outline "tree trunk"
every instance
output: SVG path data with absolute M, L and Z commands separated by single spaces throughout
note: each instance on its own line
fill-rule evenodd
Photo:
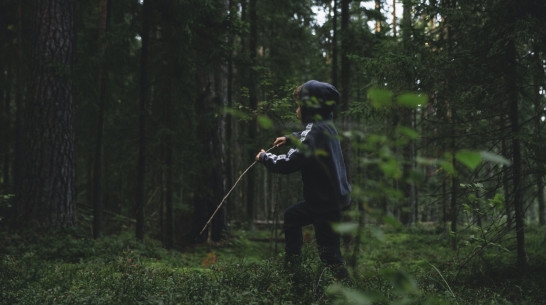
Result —
M 378 15 L 380 14 L 381 8 L 381 0 L 375 0 L 375 10 L 376 10 Z M 381 24 L 380 20 L 376 20 L 376 24 L 375 29 L 376 33 L 380 33 L 381 31 Z
M 21 175 L 17 195 L 18 224 L 22 229 L 28 224 L 36 224 L 60 226 L 70 226 L 76 223 L 75 208 L 76 204 L 74 142 L 74 114 L 73 93 L 70 75 L 74 59 L 75 43 L 75 28 L 74 23 L 75 1 L 47 0 L 49 1 L 35 1 L 33 9 L 33 30 L 31 36 L 31 69 L 27 104 L 24 110 L 24 150 L 18 152 L 23 154 Z
M 546 226 L 546 218 L 544 191 L 544 180 L 545 168 L 544 164 L 546 161 L 546 146 L 544 143 L 543 129 L 541 120 L 545 113 L 544 108 L 541 104 L 542 97 L 540 93 L 541 85 L 543 82 L 544 77 L 539 47 L 535 45 L 533 52 L 534 54 L 534 73 L 533 80 L 534 82 L 533 95 L 535 114 L 535 123 L 534 130 L 535 137 L 534 141 L 535 149 L 536 172 L 535 176 L 537 191 L 538 212 L 539 226 Z
M 515 214 L 516 232 L 518 260 L 518 264 L 520 269 L 524 275 L 527 271 L 527 265 L 524 234 L 524 217 L 522 191 L 521 178 L 521 170 L 522 166 L 521 151 L 519 136 L 520 131 L 519 124 L 518 100 L 516 66 L 516 49 L 513 41 L 509 40 L 506 48 L 507 56 L 506 66 L 507 70 L 506 81 L 507 94 L 510 105 L 510 109 L 509 116 L 511 125 L 512 141 L 512 153 L 513 159 L 512 169 L 513 191 L 513 205 Z
M 4 75 L 9 76 L 9 72 L 5 73 L 0 73 L 0 174 L 1 172 L 0 180 L 0 187 L 6 190 L 9 183 L 9 159 L 10 144 L 9 133 L 11 129 L 10 118 L 10 102 L 9 85 L 7 85 L 5 80 Z M 8 71 L 7 67 L 4 67 L 4 62 L 0 62 L 0 71 Z M 0 26 L 4 26 L 2 23 Z
M 250 28 L 249 47 L 250 64 L 249 93 L 249 107 L 251 111 L 257 109 L 257 74 L 254 68 L 257 63 L 257 0 L 250 0 L 249 7 Z M 249 229 L 254 230 L 254 225 L 255 209 L 254 207 L 255 175 L 249 171 L 247 179 L 247 214 L 249 226 Z M 251 141 L 256 140 L 257 128 L 256 118 L 252 118 L 249 122 L 248 131 L 248 136 Z M 257 152 L 255 144 L 251 142 L 249 146 L 247 155 L 250 163 L 251 158 L 253 158 Z
M 142 20 L 141 43 L 140 79 L 140 92 L 139 115 L 139 146 L 137 170 L 137 185 L 135 206 L 136 220 L 136 238 L 140 240 L 144 239 L 144 211 L 146 188 L 145 179 L 146 181 L 146 146 L 147 122 L 149 98 L 148 62 L 149 41 L 150 19 L 150 0 L 143 0 L 142 7 Z
M 347 112 L 349 108 L 350 90 L 350 66 L 349 53 L 351 49 L 349 27 L 350 16 L 349 9 L 351 0 L 341 0 L 341 39 L 342 37 L 341 46 L 341 112 Z M 350 183 L 351 181 L 351 158 L 350 143 L 347 139 L 343 139 L 342 144 L 342 150 L 346 168 L 347 177 Z M 342 131 L 348 131 L 350 118 L 347 113 L 342 113 Z
M 332 20 L 332 47 L 331 45 L 332 51 L 332 85 L 337 87 L 338 83 L 338 45 L 337 41 L 338 35 L 337 23 L 338 17 L 338 0 L 334 0 L 332 9 L 333 13 Z
M 158 100 L 159 107 L 158 111 L 161 116 L 161 121 L 160 130 L 164 130 L 160 136 L 161 146 L 162 183 L 160 217 L 161 233 L 164 248 L 172 249 L 175 241 L 174 218 L 174 148 L 175 116 L 176 110 L 174 106 L 174 91 L 177 74 L 177 50 L 176 39 L 173 29 L 175 25 L 173 21 L 172 11 L 174 11 L 173 2 L 169 0 L 160 3 L 163 24 L 161 25 L 162 31 L 160 36 L 162 40 L 163 49 L 166 60 L 162 66 L 162 73 L 166 77 L 157 86 L 161 86 L 162 92 L 161 96 Z
M 397 24 L 396 7 L 396 0 L 393 0 L 393 5 L 392 3 L 393 10 L 393 14 L 392 12 L 393 18 L 393 23 L 392 27 L 393 31 L 393 37 L 396 38 L 397 36 Z
M 510 173 L 513 168 L 503 167 L 502 172 L 502 181 L 504 192 L 504 196 L 506 201 L 505 205 L 506 225 L 511 228 L 513 224 L 513 212 L 512 214 L 513 209 L 511 204 L 509 204 L 512 197 L 510 183 Z M 510 154 L 508 150 L 507 140 L 504 132 L 501 136 L 501 151 L 502 155 L 509 159 L 510 159 Z M 502 114 L 500 118 L 500 130 L 506 130 L 505 124 L 506 116 L 505 114 Z
M 406 200 L 403 204 L 401 211 L 401 219 L 402 223 L 409 226 L 415 221 L 416 210 L 415 193 L 414 185 L 409 182 L 410 174 L 415 162 L 414 152 L 413 150 L 415 141 L 411 140 L 402 147 L 403 171 L 403 177 L 400 182 L 400 186 Z M 402 37 L 402 43 L 406 54 L 408 57 L 412 54 L 408 54 L 411 50 L 411 10 L 412 8 L 411 1 L 403 0 L 403 17 L 401 25 Z M 403 107 L 397 110 L 400 114 L 400 121 L 402 126 L 414 128 L 414 111 L 406 107 Z M 412 81 L 413 76 L 411 72 L 406 71 L 407 74 L 405 84 L 403 84 L 405 90 L 412 90 L 414 86 Z
M 96 129 L 94 165 L 93 176 L 93 209 L 94 213 L 93 224 L 93 234 L 94 238 L 100 238 L 103 233 L 103 208 L 104 210 L 102 183 L 103 155 L 103 143 L 104 111 L 106 100 L 106 76 L 104 60 L 107 46 L 104 36 L 108 29 L 110 4 L 109 0 L 99 0 L 99 7 L 98 36 L 98 56 L 99 60 L 97 78 L 98 94 L 99 92 L 98 101 L 97 128 Z
M 23 4 L 20 0 L 17 4 L 17 27 L 16 31 L 17 39 L 17 63 L 19 68 L 16 71 L 15 112 L 16 110 L 15 119 L 14 160 L 13 171 L 14 189 L 16 194 L 19 193 L 19 189 L 24 183 L 22 171 L 23 171 L 23 159 L 24 150 L 23 146 L 24 142 L 23 119 L 24 115 L 23 93 L 24 83 L 23 71 L 26 71 L 26 67 L 23 52 L 24 47 L 23 42 Z M 9 226 L 14 228 L 17 224 L 17 212 L 10 211 L 9 217 L 10 221 Z

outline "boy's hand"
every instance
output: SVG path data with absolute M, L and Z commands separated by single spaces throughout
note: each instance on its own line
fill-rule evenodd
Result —
M 259 161 L 259 158 L 262 153 L 265 153 L 265 150 L 264 149 L 260 149 L 262 150 L 256 155 L 255 160 L 258 161 Z
M 287 138 L 283 136 L 284 137 L 280 137 L 276 138 L 276 139 L 273 144 L 277 147 L 281 146 L 282 145 L 286 144 L 287 140 Z

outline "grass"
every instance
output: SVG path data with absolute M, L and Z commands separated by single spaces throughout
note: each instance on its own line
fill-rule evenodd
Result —
M 530 268 L 526 276 L 521 276 L 516 267 L 515 253 L 497 248 L 491 248 L 475 258 L 459 271 L 460 263 L 473 248 L 461 238 L 461 246 L 458 252 L 451 251 L 442 235 L 430 230 L 418 229 L 409 231 L 384 229 L 378 234 L 377 228 L 366 228 L 363 233 L 361 246 L 350 269 L 354 282 L 350 288 L 336 283 L 329 274 L 324 273 L 312 241 L 305 245 L 303 265 L 297 270 L 284 270 L 282 254 L 273 252 L 268 242 L 250 241 L 255 237 L 269 236 L 267 232 L 232 232 L 233 237 L 222 243 L 214 245 L 209 254 L 207 245 L 198 245 L 179 251 L 167 251 L 154 239 L 137 242 L 129 232 L 96 240 L 73 233 L 59 232 L 47 235 L 21 236 L 3 233 L 0 238 L 0 304 L 348 304 L 542 304 L 545 299 L 546 270 L 542 263 L 546 260 L 545 228 L 531 227 L 525 232 Z M 346 259 L 350 262 L 353 246 L 344 249 Z M 507 240 L 506 249 L 511 249 L 513 240 Z

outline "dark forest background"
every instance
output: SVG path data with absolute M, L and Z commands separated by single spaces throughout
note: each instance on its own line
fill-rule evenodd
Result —
M 2 0 L 0 6 L 0 229 L 4 232 L 41 232 L 46 229 L 76 227 L 96 238 L 131 230 L 140 241 L 146 236 L 161 241 L 165 248 L 183 249 L 188 244 L 226 239 L 236 229 L 252 230 L 279 225 L 283 210 L 301 197 L 299 175 L 285 176 L 271 175 L 258 165 L 247 173 L 203 235 L 198 234 L 214 209 L 261 148 L 268 149 L 276 137 L 300 129 L 291 92 L 310 78 L 331 83 L 341 91 L 342 99 L 334 120 L 343 139 L 344 156 L 354 190 L 352 207 L 339 231 L 353 233 L 363 226 L 389 224 L 396 227 L 433 226 L 455 251 L 462 243 L 459 232 L 473 228 L 476 251 L 511 239 L 520 271 L 527 271 L 525 234 L 528 224 L 545 225 L 546 99 L 545 69 L 546 7 L 543 1 L 487 0 L 320 1 L 196 0 L 80 0 L 14 1 Z M 325 20 L 316 19 L 317 9 L 325 11 Z

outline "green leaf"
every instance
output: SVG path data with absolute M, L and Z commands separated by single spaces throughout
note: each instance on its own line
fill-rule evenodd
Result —
M 473 170 L 479 165 L 482 160 L 480 153 L 474 151 L 466 150 L 462 150 L 458 151 L 455 156 L 456 161 L 457 160 L 469 168 Z
M 398 126 L 397 129 L 398 132 L 410 138 L 411 139 L 416 139 L 419 137 L 419 133 L 412 128 L 402 126 Z
M 511 161 L 506 158 L 502 156 L 491 152 L 486 151 L 482 151 L 480 152 L 481 158 L 485 161 L 487 161 L 495 163 L 500 164 L 507 166 L 509 166 L 511 165 Z
M 455 170 L 453 164 L 451 162 L 445 161 L 440 161 L 439 164 L 448 174 L 453 175 L 455 174 Z
M 354 233 L 358 228 L 358 223 L 352 222 L 343 222 L 341 223 L 333 224 L 333 229 L 337 232 L 341 234 Z
M 398 95 L 397 101 L 400 106 L 412 108 L 417 108 L 417 107 L 426 105 L 428 101 L 428 96 L 424 94 L 410 93 L 406 93 L 399 96 Z
M 380 163 L 379 166 L 381 170 L 382 170 L 386 177 L 391 177 L 397 179 L 401 177 L 402 175 L 402 171 L 400 167 L 399 168 L 399 163 L 394 159 L 392 158 L 387 160 Z
M 272 120 L 265 116 L 258 116 L 257 120 L 259 124 L 262 128 L 267 129 L 271 128 L 273 124 Z
M 247 119 L 248 115 L 243 112 L 243 111 L 231 108 L 226 108 L 225 107 L 224 112 L 226 115 L 230 115 L 238 119 L 243 120 Z
M 392 98 L 393 94 L 391 91 L 380 89 L 373 89 L 373 88 L 368 90 L 367 95 L 368 99 L 370 99 L 372 106 L 376 108 L 386 107 L 392 104 Z

